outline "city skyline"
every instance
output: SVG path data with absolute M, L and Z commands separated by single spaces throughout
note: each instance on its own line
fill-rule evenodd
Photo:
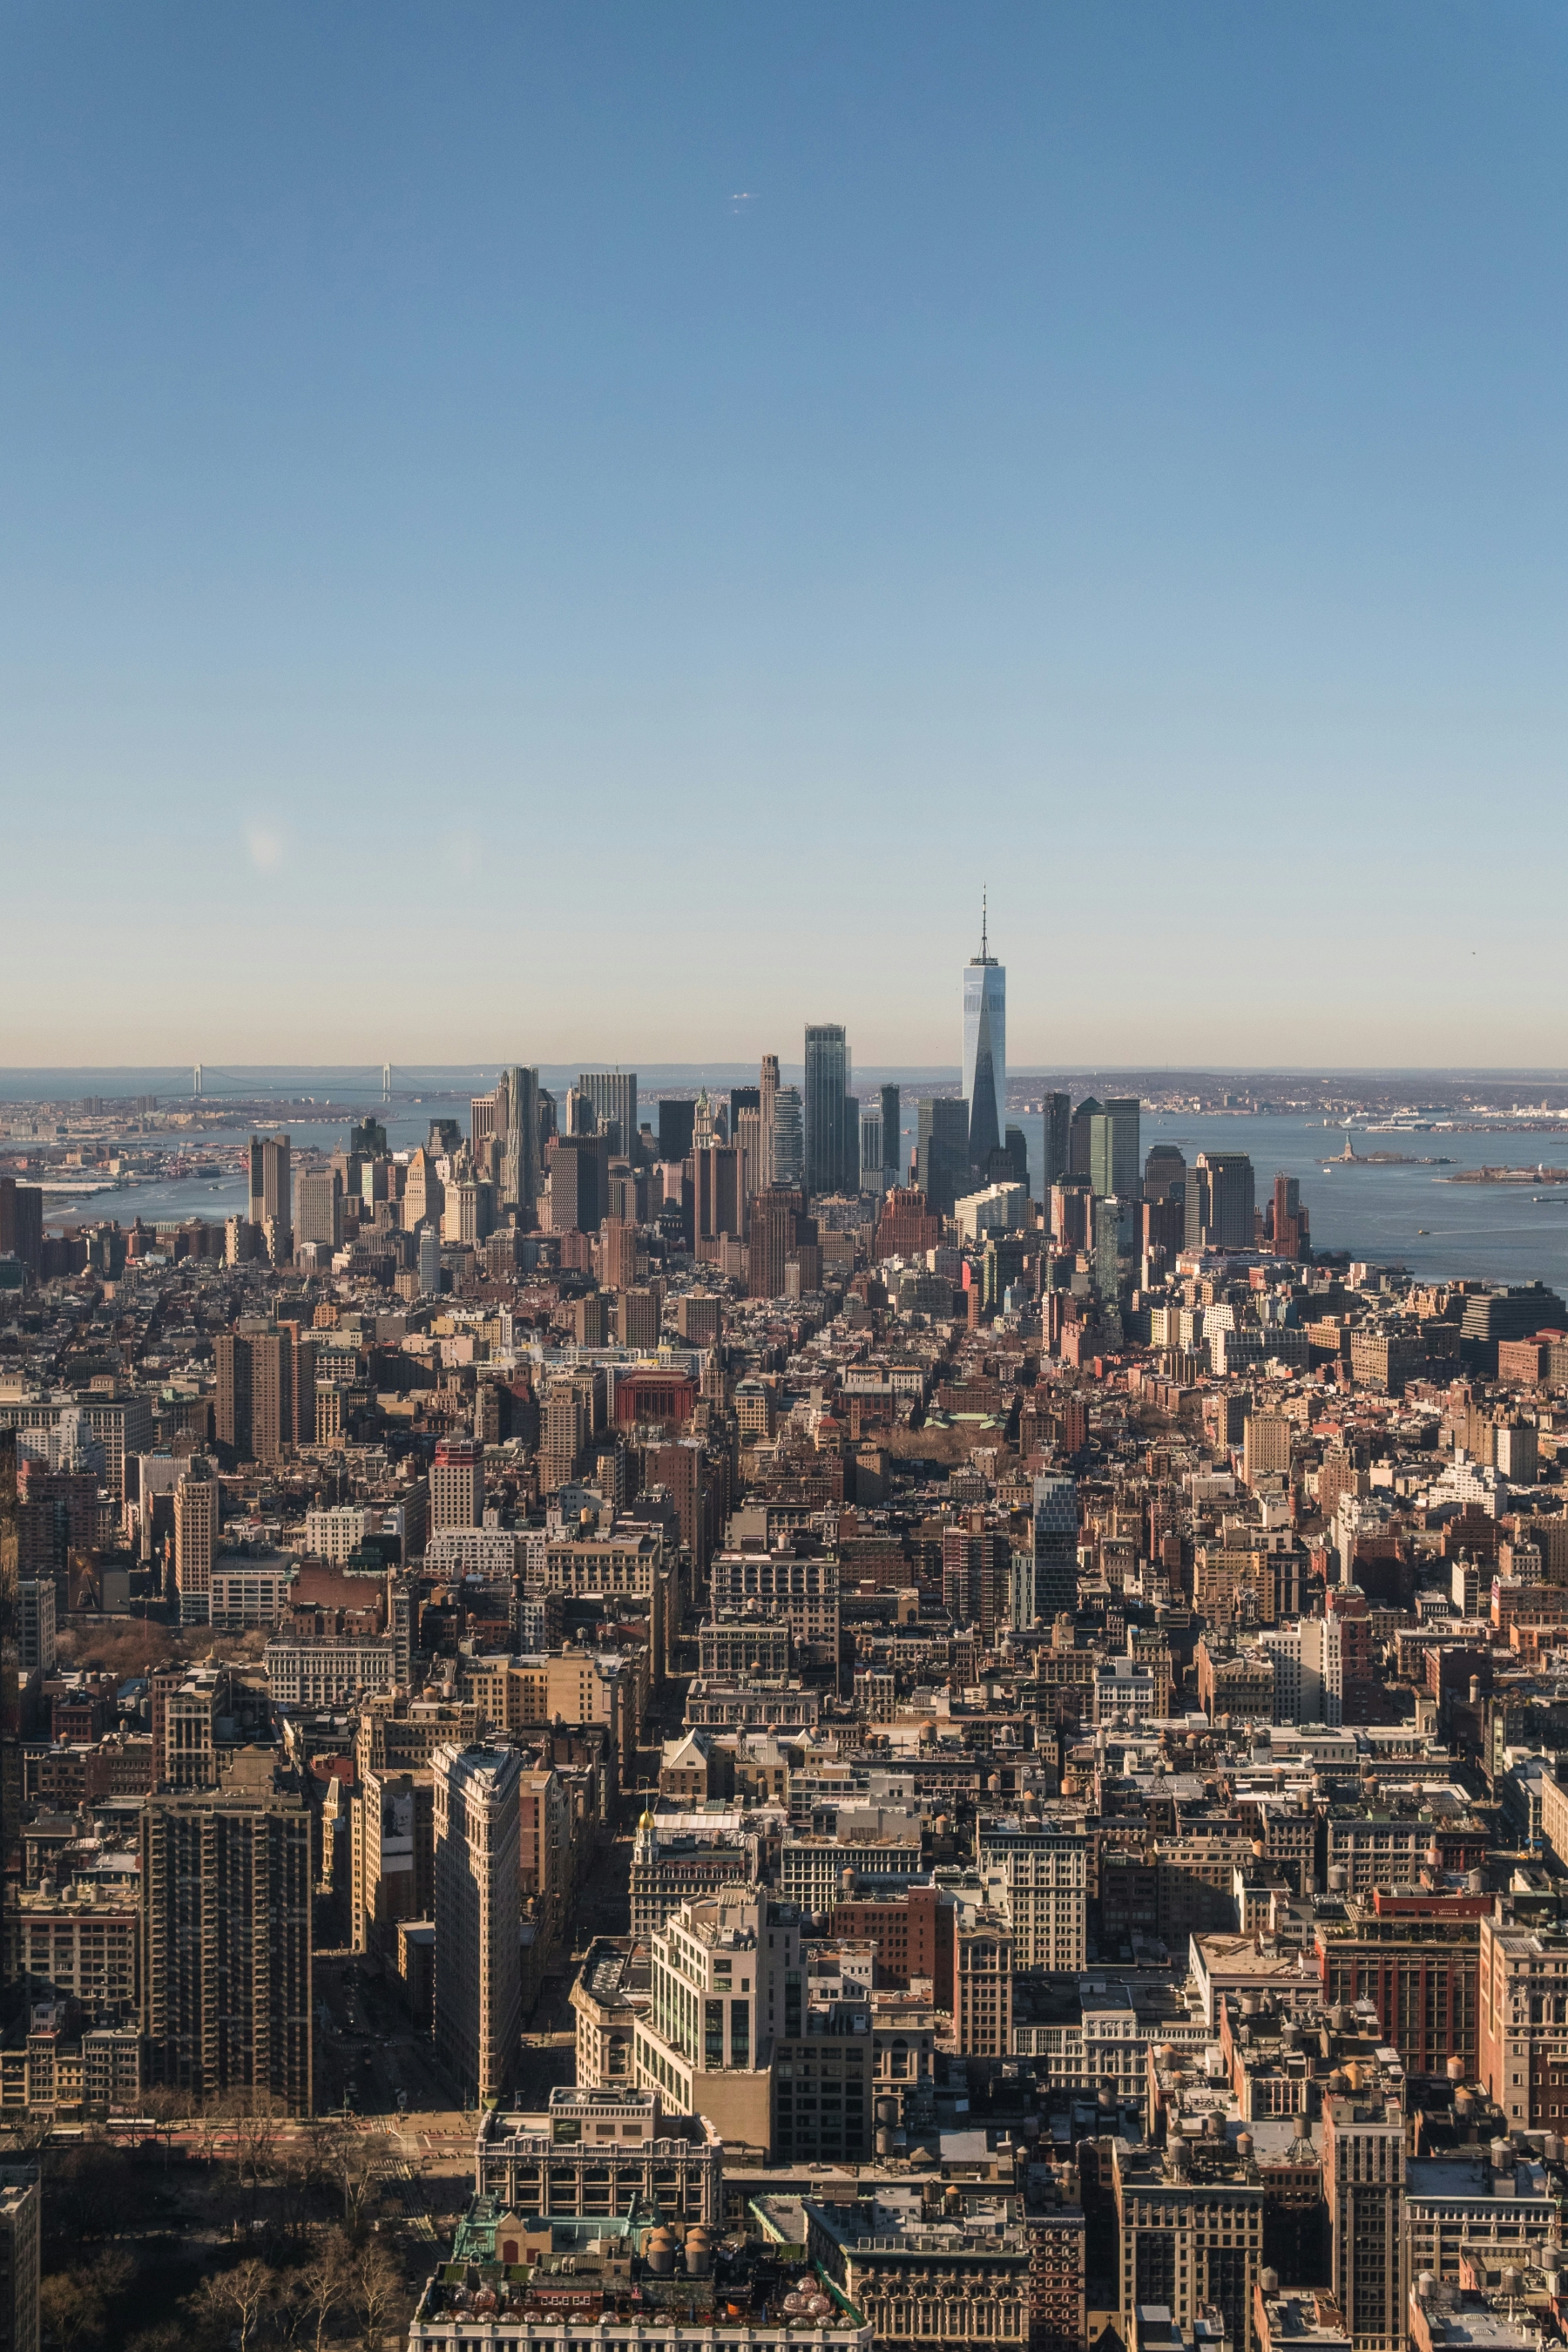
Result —
M 125 10 L 21 0 L 0 11 L 0 2352 L 1568 2352 L 1568 1054 L 1554 985 L 1568 733 L 1568 12 L 1543 0 L 1100 6 L 366 0 Z

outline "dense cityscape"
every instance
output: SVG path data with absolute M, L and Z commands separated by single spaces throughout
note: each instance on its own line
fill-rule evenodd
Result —
M 413 1144 L 390 1146 L 382 1106 L 346 1113 L 336 1148 L 259 1124 L 244 1152 L 245 1213 L 142 1220 L 134 1175 L 209 1180 L 199 1072 L 178 1118 L 153 1096 L 30 1105 L 0 1145 L 0 1591 L 3 1680 L 0 2344 L 484 2347 L 1026 2347 L 1026 2352 L 1537 2352 L 1561 2326 L 1568 2093 L 1568 1523 L 1557 1453 L 1568 1428 L 1568 1305 L 1546 1284 L 1430 1278 L 1315 1245 L 1303 1183 L 1236 1151 L 1149 1139 L 1141 1092 L 1063 1093 L 1007 1074 L 1005 973 L 987 939 L 960 976 L 958 1087 L 858 1086 L 844 1025 L 807 1025 L 798 1081 L 768 1052 L 751 1083 L 649 1094 L 617 1068 L 553 1091 L 521 1062 Z M 1558 1093 L 1480 1087 L 1355 1103 L 1434 1139 L 1471 1115 L 1555 1123 Z M 1251 1079 L 1242 1099 L 1341 1112 L 1344 1092 Z

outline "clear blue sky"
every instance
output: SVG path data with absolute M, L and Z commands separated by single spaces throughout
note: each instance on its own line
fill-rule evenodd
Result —
M 804 1019 L 844 1018 L 864 1063 L 958 1061 L 959 982 L 987 877 L 1015 1062 L 1563 1063 L 1567 376 L 1568 12 L 1552 5 L 0 5 L 0 1063 L 797 1056 Z

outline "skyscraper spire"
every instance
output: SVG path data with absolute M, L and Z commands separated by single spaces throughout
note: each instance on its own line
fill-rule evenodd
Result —
M 994 960 L 990 957 L 988 946 L 988 885 L 983 884 L 982 923 L 982 940 L 980 953 L 971 960 L 971 968 L 993 965 Z
M 1005 973 L 996 960 L 990 958 L 988 937 L 988 886 L 983 886 L 982 949 L 971 961 L 964 975 L 963 1076 L 964 1097 L 968 1105 L 970 1157 L 973 1168 L 984 1171 L 991 1153 L 1003 1144 L 1005 1099 Z

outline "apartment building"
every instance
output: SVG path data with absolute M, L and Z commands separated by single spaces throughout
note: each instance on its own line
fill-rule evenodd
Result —
M 236 1752 L 217 1787 L 149 1796 L 142 1817 L 141 2009 L 147 2080 L 205 2098 L 234 2093 L 269 2096 L 293 2116 L 312 2113 L 311 1823 L 301 1790 L 266 1749 Z

